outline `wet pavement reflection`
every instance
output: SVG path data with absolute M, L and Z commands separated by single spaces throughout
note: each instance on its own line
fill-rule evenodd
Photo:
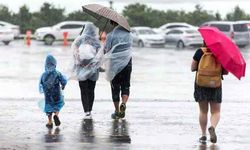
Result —
M 112 128 L 110 133 L 111 133 L 110 137 L 110 141 L 116 143 L 130 143 L 131 141 L 131 139 L 129 135 L 128 124 L 126 120 L 121 120 L 115 119 L 117 120 L 113 120 L 112 124 Z
M 94 143 L 95 141 L 95 136 L 94 129 L 93 120 L 91 119 L 83 119 L 82 121 L 80 133 L 80 142 L 90 143 Z
M 45 143 L 62 142 L 63 141 L 63 137 L 61 133 L 60 135 L 60 129 L 61 128 L 57 127 L 54 129 L 48 129 L 48 133 L 46 135 L 45 133 L 44 140 Z
M 220 150 L 218 145 L 214 144 L 209 145 L 205 144 L 202 144 L 200 145 L 198 150 Z

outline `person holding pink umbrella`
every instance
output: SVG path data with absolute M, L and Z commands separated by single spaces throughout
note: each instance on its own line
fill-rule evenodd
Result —
M 203 46 L 195 52 L 192 63 L 191 67 L 191 71 L 197 71 L 196 76 L 194 89 L 194 95 L 195 101 L 199 103 L 199 110 L 200 108 L 199 119 L 200 126 L 202 133 L 202 135 L 199 140 L 202 143 L 206 143 L 207 138 L 206 134 L 208 115 L 209 106 L 210 106 L 211 118 L 210 117 L 211 125 L 208 129 L 208 130 L 210 134 L 210 139 L 212 143 L 216 143 L 217 141 L 217 137 L 215 131 L 215 129 L 220 119 L 220 111 L 222 99 L 222 86 L 221 84 L 222 74 L 227 74 L 227 71 L 222 68 L 221 64 L 217 62 L 217 61 L 212 54 L 209 48 L 207 47 L 205 41 L 203 45 Z M 210 69 L 211 71 L 204 69 L 204 66 L 208 68 L 210 68 L 206 66 L 206 63 L 213 64 L 215 64 L 213 69 Z M 214 72 L 216 73 L 211 76 L 211 81 L 205 73 L 212 74 L 210 73 Z M 214 61 L 209 59 L 214 58 Z M 212 55 L 210 56 L 205 56 L 207 55 Z M 212 57 L 210 58 L 205 58 L 207 57 Z
M 194 95 L 195 101 L 199 103 L 200 112 L 199 117 L 199 121 L 202 133 L 202 137 L 198 140 L 203 143 L 207 140 L 206 134 L 208 109 L 210 104 L 211 117 L 210 119 L 211 125 L 208 129 L 210 136 L 210 140 L 213 144 L 217 142 L 217 138 L 215 130 L 220 119 L 220 113 L 222 98 L 222 86 L 221 79 L 223 79 L 223 74 L 231 73 L 239 79 L 245 76 L 245 72 L 246 64 L 244 59 L 241 54 L 239 49 L 233 41 L 222 32 L 218 29 L 214 27 L 199 27 L 199 31 L 204 40 L 204 44 L 202 48 L 197 50 L 193 58 L 191 67 L 191 71 L 196 71 L 195 84 L 195 88 Z

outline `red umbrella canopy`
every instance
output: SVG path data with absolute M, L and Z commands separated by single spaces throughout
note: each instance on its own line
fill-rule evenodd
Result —
M 202 36 L 207 46 L 212 52 L 214 55 L 226 70 L 230 72 L 234 75 L 239 79 L 245 76 L 245 73 L 246 63 L 239 49 L 235 43 L 228 37 L 222 32 L 215 27 L 201 27 L 198 29 Z

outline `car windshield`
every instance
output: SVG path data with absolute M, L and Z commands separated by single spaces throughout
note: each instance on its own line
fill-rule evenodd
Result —
M 245 24 L 234 24 L 233 27 L 234 31 L 237 32 L 244 32 L 248 31 L 247 25 Z
M 148 34 L 156 34 L 153 30 L 147 29 L 140 29 L 142 30 L 138 30 L 138 33 L 143 35 Z
M 199 32 L 195 30 L 185 30 L 186 33 L 191 34 L 197 34 Z

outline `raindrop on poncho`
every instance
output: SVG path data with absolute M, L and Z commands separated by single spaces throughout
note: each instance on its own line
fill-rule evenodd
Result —
M 56 64 L 57 64 L 56 60 L 52 55 L 48 55 L 45 62 L 45 72 L 42 74 L 39 85 L 39 89 L 40 93 L 44 93 L 45 98 L 45 102 L 39 102 L 39 106 L 40 108 L 44 108 L 44 112 L 48 113 L 55 112 L 59 112 L 62 107 L 63 107 L 64 103 L 64 98 L 62 94 L 61 87 L 64 88 L 67 83 L 67 81 L 65 77 L 58 71 L 56 69 Z
M 86 23 L 83 30 L 82 34 L 77 37 L 72 44 L 71 48 L 73 52 L 73 59 L 72 63 L 73 68 L 70 69 L 71 71 L 70 79 L 75 79 L 79 81 L 84 81 L 88 79 L 95 81 L 98 79 L 99 75 L 99 68 L 101 65 L 101 61 L 103 54 L 103 50 L 101 50 L 101 47 L 100 42 L 98 38 L 98 28 L 92 23 Z
M 131 59 L 132 57 L 132 48 L 131 50 L 132 44 L 132 38 L 131 34 L 127 30 L 120 26 L 117 26 L 114 30 L 107 35 L 107 40 L 104 49 L 106 53 L 105 54 L 102 61 L 103 61 L 105 67 L 106 77 L 107 80 L 110 81 L 120 72 L 124 69 Z

